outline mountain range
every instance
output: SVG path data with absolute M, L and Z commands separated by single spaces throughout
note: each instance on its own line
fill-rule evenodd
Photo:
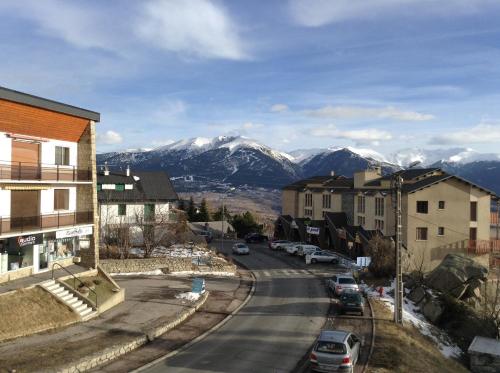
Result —
M 97 163 L 101 166 L 106 163 L 113 168 L 125 168 L 128 164 L 132 169 L 145 170 L 164 170 L 169 173 L 179 191 L 209 188 L 215 185 L 260 187 L 268 189 L 276 189 L 304 177 L 329 174 L 333 172 L 351 177 L 354 171 L 381 165 L 383 173 L 390 173 L 408 166 L 411 162 L 420 161 L 419 167 L 439 167 L 446 171 L 463 177 L 484 187 L 500 193 L 500 156 L 496 154 L 485 154 L 466 148 L 432 149 L 403 149 L 390 155 L 386 156 L 370 149 L 346 147 L 342 148 L 338 147 L 325 149 L 301 149 L 286 153 L 275 150 L 256 141 L 242 136 L 221 136 L 213 138 L 194 138 L 182 140 L 151 150 L 135 150 L 97 154 Z

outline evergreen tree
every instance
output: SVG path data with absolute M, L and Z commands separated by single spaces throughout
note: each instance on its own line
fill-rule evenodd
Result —
M 258 224 L 253 215 L 248 211 L 243 214 L 235 214 L 231 220 L 231 223 L 237 233 L 238 237 L 243 237 L 249 233 L 262 233 L 263 226 Z
M 213 212 L 212 219 L 215 221 L 221 221 L 222 219 L 223 212 L 222 211 L 222 207 L 219 207 L 217 211 L 214 214 Z M 231 220 L 231 216 L 228 211 L 226 206 L 224 206 L 224 213 L 225 221 L 229 221 Z
M 188 221 L 192 222 L 196 221 L 196 209 L 193 198 L 191 195 L 189 202 L 188 208 L 187 211 Z
M 203 198 L 201 202 L 200 209 L 197 215 L 197 221 L 206 222 L 210 221 L 210 215 L 208 210 L 207 203 L 205 198 Z
M 178 203 L 178 209 L 184 211 L 185 211 L 185 201 L 182 199 L 180 199 Z

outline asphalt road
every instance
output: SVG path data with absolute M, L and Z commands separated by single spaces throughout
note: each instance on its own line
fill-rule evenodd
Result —
M 297 364 L 308 351 L 314 340 L 325 323 L 330 301 L 322 281 L 304 269 L 289 261 L 274 255 L 265 246 L 252 245 L 250 255 L 239 257 L 240 261 L 252 270 L 256 278 L 256 292 L 248 304 L 234 317 L 222 327 L 201 341 L 171 358 L 161 362 L 145 371 L 150 373 L 171 372 L 189 373 L 194 372 L 256 372 L 261 373 L 290 372 L 294 370 Z M 230 252 L 231 242 L 226 242 L 224 252 Z

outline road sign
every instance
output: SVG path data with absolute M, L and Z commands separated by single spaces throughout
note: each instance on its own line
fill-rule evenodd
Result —
M 194 278 L 192 282 L 192 292 L 201 294 L 205 292 L 205 280 L 202 278 Z

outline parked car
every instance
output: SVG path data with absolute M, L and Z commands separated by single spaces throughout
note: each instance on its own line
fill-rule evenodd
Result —
M 297 255 L 298 249 L 299 246 L 302 246 L 300 245 L 289 245 L 287 246 L 286 247 L 286 252 L 291 255 Z
M 209 231 L 202 231 L 197 234 L 205 238 L 206 242 L 209 243 L 213 240 L 213 236 L 211 232 Z
M 257 233 L 250 233 L 245 236 L 245 242 L 248 243 L 259 243 L 266 242 L 268 241 L 268 237 L 264 235 Z
M 363 296 L 359 292 L 355 291 L 349 291 L 346 289 L 341 293 L 340 298 L 340 313 L 348 313 L 352 312 L 354 313 L 358 313 L 362 316 L 364 313 L 364 309 L 365 305 Z
M 327 282 L 329 288 L 335 295 L 340 296 L 342 292 L 348 289 L 359 293 L 359 287 L 355 280 L 351 274 L 338 274 L 340 275 L 335 275 L 328 279 Z
M 285 251 L 291 246 L 307 244 L 304 242 L 287 242 L 289 243 L 284 243 L 280 244 L 277 246 L 278 250 L 285 250 Z
M 347 372 L 353 372 L 360 354 L 361 342 L 357 336 L 347 331 L 338 331 L 326 330 L 321 332 L 316 342 L 310 355 L 310 360 L 313 370 L 319 372 L 334 372 L 338 371 Z
M 274 250 L 278 250 L 278 247 L 282 244 L 286 244 L 290 243 L 290 241 L 284 240 L 272 240 L 274 241 L 269 241 L 268 245 L 270 249 Z
M 297 255 L 300 256 L 304 256 L 310 254 L 311 254 L 317 251 L 321 251 L 321 250 L 318 246 L 312 245 L 296 245 L 297 249 Z
M 249 248 L 246 244 L 242 243 L 237 243 L 232 246 L 232 251 L 234 254 L 243 255 L 248 255 L 250 252 Z
M 338 256 L 332 253 L 325 251 L 323 251 L 319 250 L 321 251 L 316 251 L 310 254 L 311 258 L 311 263 L 324 262 L 338 264 L 339 261 Z

